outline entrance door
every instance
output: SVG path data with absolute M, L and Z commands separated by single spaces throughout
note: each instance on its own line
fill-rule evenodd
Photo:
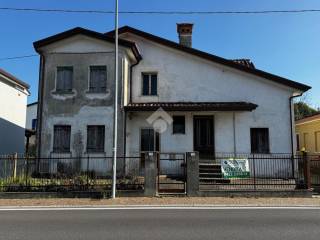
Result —
M 140 136 L 140 147 L 141 159 L 140 168 L 143 169 L 144 169 L 145 163 L 145 152 L 152 152 L 156 151 L 159 152 L 160 150 L 160 134 L 153 129 L 149 128 L 144 128 L 146 129 L 141 129 Z
M 198 151 L 200 159 L 207 159 L 209 160 L 214 159 L 214 120 L 213 116 L 195 116 L 194 119 L 194 151 Z

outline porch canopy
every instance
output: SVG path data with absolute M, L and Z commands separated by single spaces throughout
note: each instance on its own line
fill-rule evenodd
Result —
M 258 105 L 248 102 L 149 102 L 147 103 L 130 103 L 124 107 L 126 111 L 130 112 L 141 111 L 155 111 L 161 108 L 165 111 L 252 111 L 256 109 Z

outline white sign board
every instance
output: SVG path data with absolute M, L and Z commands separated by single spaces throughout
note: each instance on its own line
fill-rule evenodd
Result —
M 221 162 L 221 167 L 224 178 L 246 178 L 250 177 L 250 171 L 248 159 L 222 159 Z

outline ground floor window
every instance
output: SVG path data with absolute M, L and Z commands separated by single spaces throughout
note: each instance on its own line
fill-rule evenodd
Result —
M 185 116 L 173 116 L 173 134 L 185 134 Z
M 101 125 L 97 125 L 99 126 L 87 126 L 87 152 L 104 152 L 105 140 L 105 126 Z
M 269 140 L 269 129 L 267 128 L 251 128 L 251 132 L 250 130 L 251 136 L 251 152 L 254 153 L 270 153 Z
M 71 126 L 67 125 L 55 125 L 54 128 L 54 136 L 53 147 L 53 151 L 57 153 L 65 153 L 70 152 L 70 144 L 71 130 Z

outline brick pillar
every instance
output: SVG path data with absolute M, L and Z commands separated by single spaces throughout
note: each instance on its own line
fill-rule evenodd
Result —
M 188 152 L 186 153 L 187 163 L 187 195 L 191 197 L 194 196 L 198 196 L 199 190 L 199 153 L 197 152 Z
M 156 196 L 157 192 L 157 175 L 158 171 L 157 166 L 157 152 L 146 152 L 145 155 L 145 175 L 144 192 L 145 196 L 151 196 L 149 197 Z
M 307 152 L 304 151 L 302 154 L 303 154 L 304 171 L 304 178 L 306 186 L 307 189 L 311 189 L 312 185 L 311 187 L 311 172 L 310 168 L 311 168 L 310 158 L 307 153 Z

